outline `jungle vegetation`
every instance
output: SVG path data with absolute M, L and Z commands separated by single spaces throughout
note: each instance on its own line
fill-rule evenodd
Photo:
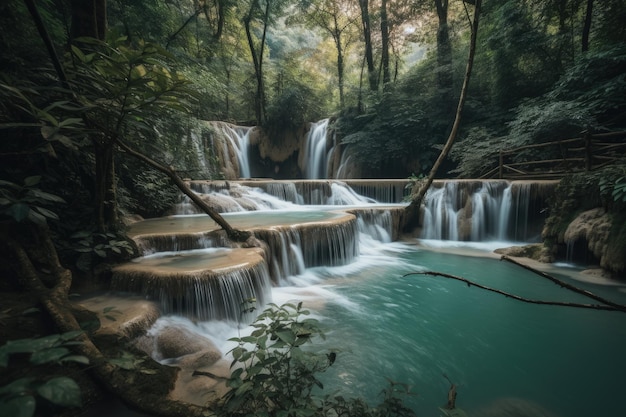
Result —
M 371 177 L 405 177 L 427 173 L 451 129 L 466 62 L 470 33 L 469 15 L 475 0 L 89 0 L 4 0 L 0 5 L 0 263 L 2 291 L 27 290 L 44 305 L 48 315 L 61 317 L 69 325 L 27 352 L 41 352 L 39 363 L 79 363 L 102 355 L 75 327 L 67 296 L 70 288 L 100 274 L 106 264 L 128 259 L 137 253 L 120 220 L 124 215 L 161 216 L 179 196 L 171 179 L 132 159 L 133 151 L 173 168 L 181 178 L 220 178 L 216 157 L 208 147 L 201 150 L 209 163 L 200 166 L 190 138 L 201 120 L 220 120 L 269 128 L 291 127 L 333 115 L 340 139 L 360 163 L 367 163 Z M 625 0 L 488 0 L 483 3 L 472 78 L 457 142 L 441 171 L 444 176 L 474 177 L 482 175 L 499 150 L 579 135 L 582 131 L 603 132 L 626 130 L 626 4 Z M 612 207 L 622 209 L 626 199 L 624 166 L 582 182 L 599 188 Z M 76 405 L 76 398 L 59 398 L 57 390 L 77 388 L 65 378 L 45 382 L 23 381 L 22 386 L 51 402 L 50 408 Z M 154 403 L 176 415 L 201 415 L 201 411 Z M 115 367 L 108 361 L 95 372 L 114 381 Z M 68 346 L 81 346 L 80 355 L 69 355 Z M 0 311 L 1 322 L 14 313 Z M 33 408 L 35 396 L 26 400 Z

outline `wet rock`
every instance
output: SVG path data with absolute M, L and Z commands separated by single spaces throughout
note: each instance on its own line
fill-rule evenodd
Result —
M 606 256 L 611 252 L 609 247 L 612 224 L 612 216 L 602 208 L 596 208 L 580 213 L 568 226 L 563 235 L 563 241 L 572 244 L 578 241 L 587 242 L 587 248 L 600 262 L 600 267 L 613 271 L 620 271 L 624 269 L 624 260 L 623 256 Z
M 208 339 L 183 328 L 169 326 L 161 329 L 155 336 L 155 348 L 162 358 L 177 358 L 183 356 L 188 355 L 207 350 L 208 348 L 212 348 L 217 351 L 212 342 Z

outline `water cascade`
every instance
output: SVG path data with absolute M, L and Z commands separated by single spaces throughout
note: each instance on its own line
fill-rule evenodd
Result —
M 327 136 L 329 119 L 324 119 L 318 122 L 313 123 L 307 135 L 306 140 L 305 161 L 307 161 L 305 176 L 308 179 L 320 179 L 327 178 L 327 164 L 328 160 L 327 143 Z
M 236 177 L 245 178 L 251 177 L 250 167 L 248 155 L 249 153 L 249 136 L 254 128 L 229 124 L 227 123 L 220 123 L 213 125 L 219 130 L 218 134 L 226 139 L 229 146 L 222 147 L 222 157 L 226 168 L 231 168 L 237 173 Z M 229 166 L 233 161 L 237 161 L 237 167 Z
M 429 239 L 459 241 L 477 241 L 491 240 L 525 242 L 533 242 L 538 241 L 546 204 L 546 196 L 557 183 L 551 181 L 543 183 L 495 181 L 446 181 L 433 184 L 425 198 L 423 221 L 422 238 Z
M 257 307 L 261 307 L 271 300 L 271 287 L 269 273 L 261 251 L 257 249 L 234 249 L 221 248 L 209 250 L 168 252 L 162 252 L 140 258 L 133 262 L 114 267 L 111 285 L 113 290 L 142 294 L 158 301 L 164 313 L 181 315 L 199 320 L 238 320 L 242 319 L 241 304 L 243 300 L 256 299 Z

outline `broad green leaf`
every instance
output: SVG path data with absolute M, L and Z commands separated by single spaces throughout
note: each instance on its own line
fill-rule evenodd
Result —
M 20 314 L 25 315 L 27 315 L 35 313 L 38 313 L 42 311 L 38 308 L 34 307 L 25 310 Z
M 74 331 L 69 331 L 61 334 L 60 337 L 61 340 L 66 341 L 74 340 L 75 339 L 84 333 L 84 331 L 80 330 L 72 330 Z
M 37 393 L 54 404 L 66 407 L 80 407 L 82 403 L 81 398 L 81 393 L 80 388 L 76 382 L 72 379 L 67 377 L 57 377 L 46 382 L 37 389 Z
M 0 347 L 0 351 L 5 350 L 10 353 L 19 353 L 17 352 L 29 353 L 44 349 L 56 347 L 60 339 L 60 335 L 54 334 L 41 338 L 28 338 L 9 341 L 4 345 Z
M 38 185 L 41 180 L 41 175 L 32 175 L 32 176 L 24 178 L 24 186 L 27 187 L 31 187 L 34 185 Z
M 0 396 L 10 394 L 17 394 L 25 392 L 30 391 L 35 380 L 35 378 L 19 378 L 4 386 L 0 387 Z
M 277 331 L 276 334 L 281 340 L 288 344 L 292 344 L 295 342 L 296 338 L 294 334 L 291 330 L 286 330 L 282 331 Z
M 46 217 L 32 210 L 30 210 L 28 214 L 28 219 L 34 223 L 41 225 L 45 225 L 47 223 L 46 218 Z
M 122 356 L 121 358 L 108 359 L 110 363 L 119 367 L 126 370 L 131 370 L 136 369 L 136 365 L 135 361 L 133 357 L 126 356 Z
M 21 188 L 20 186 L 12 182 L 3 180 L 0 180 L 0 186 L 3 187 L 10 188 L 17 191 L 18 190 L 22 189 Z
M 240 396 L 243 394 L 244 394 L 249 391 L 252 387 L 252 382 L 248 381 L 247 381 L 242 384 L 242 385 L 238 387 L 235 393 L 236 396 Z
M 0 400 L 0 415 L 4 416 L 19 417 L 31 417 L 34 415 L 36 407 L 36 401 L 34 397 L 30 395 L 25 395 L 21 396 L 8 398 L 7 400 Z
M 53 202 L 65 203 L 64 199 L 56 195 L 48 193 L 38 189 L 32 189 L 27 193 L 30 195 L 38 198 L 41 199 Z
M 88 358 L 84 356 L 80 355 L 70 355 L 63 357 L 60 362 L 72 362 L 87 365 L 90 363 Z
M 57 214 L 45 208 L 37 206 L 35 206 L 34 209 L 44 216 L 51 219 L 58 220 L 59 218 Z
M 39 365 L 47 363 L 56 362 L 71 352 L 68 349 L 63 347 L 56 347 L 58 348 L 53 348 L 41 350 L 35 352 L 31 355 L 30 362 L 35 365 Z
M 245 336 L 241 338 L 241 341 L 245 343 L 255 343 L 255 345 L 257 341 L 257 337 L 249 336 Z

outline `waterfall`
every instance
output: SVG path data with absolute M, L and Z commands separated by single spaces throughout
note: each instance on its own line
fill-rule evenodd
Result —
M 438 188 L 431 188 L 426 196 L 423 218 L 423 227 L 421 237 L 425 239 L 482 241 L 487 240 L 520 240 L 526 237 L 525 233 L 521 236 L 517 231 L 518 227 L 512 227 L 512 216 L 516 226 L 521 219 L 528 219 L 529 205 L 528 193 L 523 187 L 519 187 L 517 198 L 513 198 L 513 187 L 511 183 L 500 181 L 470 182 L 448 181 Z
M 114 267 L 112 276 L 111 290 L 138 293 L 159 301 L 163 313 L 182 315 L 200 320 L 218 320 L 247 321 L 250 317 L 244 317 L 241 305 L 247 300 L 255 299 L 256 308 L 261 308 L 271 300 L 271 286 L 269 272 L 259 249 L 232 249 L 220 248 L 211 250 L 166 252 L 140 258 L 130 263 Z M 236 267 L 230 266 L 234 258 L 240 262 Z
M 326 142 L 329 119 L 324 119 L 316 123 L 313 123 L 306 137 L 306 170 L 305 175 L 307 179 L 322 179 L 327 177 L 327 168 L 328 154 L 326 150 Z
M 236 126 L 228 124 L 222 124 L 221 130 L 223 135 L 230 143 L 230 149 L 235 151 L 239 167 L 239 178 L 250 178 L 251 176 L 248 154 L 249 150 L 249 138 L 250 134 L 253 129 L 249 127 Z M 230 160 L 229 155 L 224 155 L 225 162 Z
M 382 211 L 378 210 L 356 210 L 351 212 L 357 216 L 359 232 L 368 235 L 379 242 L 388 243 L 392 241 L 392 236 L 394 236 L 394 222 L 390 211 L 386 210 Z
M 198 211 L 188 200 L 178 205 L 177 211 L 186 215 L 146 220 L 131 225 L 130 234 L 146 256 L 153 253 L 160 261 L 131 262 L 131 266 L 122 266 L 115 268 L 112 289 L 144 294 L 159 301 L 166 312 L 191 316 L 203 319 L 220 317 L 234 320 L 242 301 L 250 297 L 265 302 L 271 285 L 281 285 L 292 277 L 301 276 L 308 268 L 346 266 L 358 260 L 362 249 L 366 254 L 380 243 L 388 243 L 396 239 L 405 205 L 388 203 L 384 206 L 365 194 L 379 196 L 385 200 L 396 201 L 405 193 L 406 180 L 349 180 L 345 181 L 318 180 L 277 181 L 250 180 L 246 181 L 190 181 L 190 187 L 212 206 L 217 208 L 234 228 L 250 231 L 268 245 L 266 251 L 249 267 L 238 262 L 248 253 L 226 248 L 230 245 L 218 226 L 206 215 L 187 215 Z M 497 181 L 436 181 L 427 194 L 424 202 L 422 238 L 458 241 L 510 240 L 524 238 L 538 217 L 530 209 L 538 212 L 548 187 Z M 222 252 L 207 252 L 208 248 L 232 253 L 229 259 L 235 266 L 229 269 L 213 264 Z
M 331 195 L 327 198 L 326 204 L 331 205 L 358 205 L 366 203 L 375 203 L 376 201 L 362 196 L 358 194 L 348 186 L 344 183 L 336 182 L 331 183 Z

